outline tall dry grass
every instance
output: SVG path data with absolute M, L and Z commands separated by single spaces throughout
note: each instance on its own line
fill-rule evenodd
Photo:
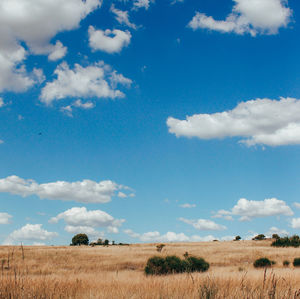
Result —
M 300 269 L 296 269 L 291 266 L 286 268 L 281 265 L 284 260 L 292 260 L 296 257 L 300 257 L 300 249 L 288 248 L 274 248 L 270 246 L 270 241 L 241 241 L 237 242 L 220 242 L 167 244 L 161 253 L 156 253 L 156 244 L 148 244 L 124 246 L 96 247 L 23 247 L 0 247 L 0 298 L 87 298 L 158 298 L 273 298 L 300 298 Z M 154 277 L 145 276 L 143 272 L 147 259 L 154 255 L 175 255 L 182 256 L 186 251 L 190 254 L 204 257 L 211 265 L 209 271 L 205 273 L 180 274 Z M 265 256 L 276 261 L 276 265 L 267 271 L 254 269 L 252 264 L 255 259 Z

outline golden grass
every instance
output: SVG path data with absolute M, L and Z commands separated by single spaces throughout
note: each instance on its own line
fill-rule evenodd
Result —
M 48 298 L 116 298 L 120 299 L 135 298 L 157 299 L 168 298 L 257 298 L 300 298 L 300 270 L 293 267 L 283 267 L 282 263 L 285 259 L 292 262 L 295 257 L 300 257 L 300 249 L 290 248 L 274 248 L 270 246 L 270 241 L 241 241 L 237 242 L 216 242 L 167 244 L 161 253 L 157 253 L 155 244 L 140 244 L 127 246 L 91 247 L 24 247 L 24 255 L 21 247 L 4 246 L 0 247 L 0 298 Z M 210 263 L 210 270 L 205 273 L 180 274 L 164 276 L 145 276 L 143 272 L 147 259 L 154 255 L 177 255 L 181 257 L 186 251 L 190 254 L 203 257 Z M 276 265 L 266 271 L 252 268 L 255 259 L 265 256 L 276 261 Z

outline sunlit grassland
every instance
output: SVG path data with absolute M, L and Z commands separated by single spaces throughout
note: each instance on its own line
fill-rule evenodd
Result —
M 38 247 L 4 246 L 0 247 L 1 272 L 0 277 L 0 298 L 150 298 L 267 298 L 300 298 L 300 270 L 292 266 L 284 267 L 283 261 L 288 260 L 292 262 L 295 257 L 300 257 L 300 248 L 275 248 L 270 246 L 271 241 L 208 242 L 198 243 L 181 243 L 167 244 L 161 253 L 156 252 L 156 244 L 139 244 L 127 246 L 67 247 Z M 205 273 L 190 273 L 162 276 L 145 276 L 143 271 L 148 258 L 154 255 L 175 255 L 182 257 L 185 252 L 205 258 L 210 264 L 210 270 Z M 253 268 L 253 261 L 260 257 L 266 257 L 277 262 L 275 266 L 266 270 Z

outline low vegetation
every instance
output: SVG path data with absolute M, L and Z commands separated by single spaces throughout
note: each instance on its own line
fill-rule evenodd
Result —
M 293 266 L 296 267 L 300 267 L 300 258 L 295 258 L 293 262 Z
M 147 264 L 145 268 L 145 273 L 148 275 L 162 275 L 180 273 L 187 272 L 191 273 L 192 272 L 206 272 L 209 268 L 209 264 L 202 258 L 191 256 L 187 256 L 184 260 L 174 255 L 172 256 L 166 256 L 165 258 L 157 256 L 152 257 L 148 259 Z
M 277 238 L 272 242 L 271 246 L 278 247 L 299 247 L 300 245 L 300 239 L 298 235 L 293 235 L 295 236 L 287 237 L 288 236 L 280 238 L 282 237 Z
M 270 267 L 275 264 L 275 262 L 268 259 L 269 258 L 264 257 L 262 258 L 260 258 L 256 260 L 255 261 L 253 264 L 254 267 L 257 268 L 261 268 Z
M 283 266 L 283 261 L 288 260 L 293 261 L 299 258 L 298 250 L 291 248 L 270 247 L 271 239 L 258 242 L 244 240 L 239 242 L 168 243 L 160 254 L 156 253 L 156 244 L 135 244 L 122 246 L 43 246 L 0 246 L 0 299 L 51 299 L 109 299 L 113 298 L 124 299 L 130 298 L 157 299 L 163 298 L 180 299 L 208 298 L 213 299 L 229 298 L 236 299 L 245 298 L 300 299 L 300 267 L 291 265 L 287 267 Z M 163 258 L 170 256 L 180 257 L 180 261 L 195 256 L 202 256 L 209 261 L 210 267 L 206 272 L 184 272 L 173 275 L 145 275 L 144 269 L 148 259 L 156 254 Z M 265 255 L 267 251 L 269 261 L 274 259 L 277 263 L 271 268 L 253 268 L 253 261 Z M 176 262 L 175 258 L 168 262 Z

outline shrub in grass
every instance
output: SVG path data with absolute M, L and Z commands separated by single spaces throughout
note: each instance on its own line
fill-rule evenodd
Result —
M 165 263 L 165 259 L 162 257 L 155 256 L 148 259 L 147 264 L 145 268 L 145 272 L 148 276 L 149 274 L 153 275 L 159 275 L 166 274 L 167 272 L 166 264 Z
M 284 260 L 283 262 L 283 266 L 288 267 L 290 263 L 288 260 Z
M 167 271 L 167 273 L 181 273 L 185 271 L 186 267 L 186 266 L 183 260 L 176 256 L 167 256 L 165 259 L 165 263 Z
M 260 268 L 271 267 L 272 263 L 273 262 L 268 259 L 269 258 L 263 257 L 265 258 L 260 258 L 256 260 L 253 264 L 255 268 Z
M 190 256 L 186 258 L 187 266 L 188 273 L 189 272 L 204 272 L 208 270 L 209 268 L 209 263 L 207 263 L 203 258 L 193 257 L 195 256 Z
M 300 239 L 298 235 L 293 235 L 295 236 L 287 237 L 288 236 L 280 238 L 279 238 L 273 241 L 271 245 L 271 246 L 278 247 L 299 247 L 300 245 Z
M 164 258 L 162 257 L 155 256 L 148 259 L 147 264 L 145 268 L 145 274 L 150 275 L 159 275 L 179 273 L 188 272 L 206 272 L 209 268 L 209 264 L 202 258 L 191 256 L 186 257 L 188 258 L 182 259 L 176 256 L 168 256 Z
M 300 258 L 295 258 L 293 262 L 293 266 L 298 267 L 300 267 Z

